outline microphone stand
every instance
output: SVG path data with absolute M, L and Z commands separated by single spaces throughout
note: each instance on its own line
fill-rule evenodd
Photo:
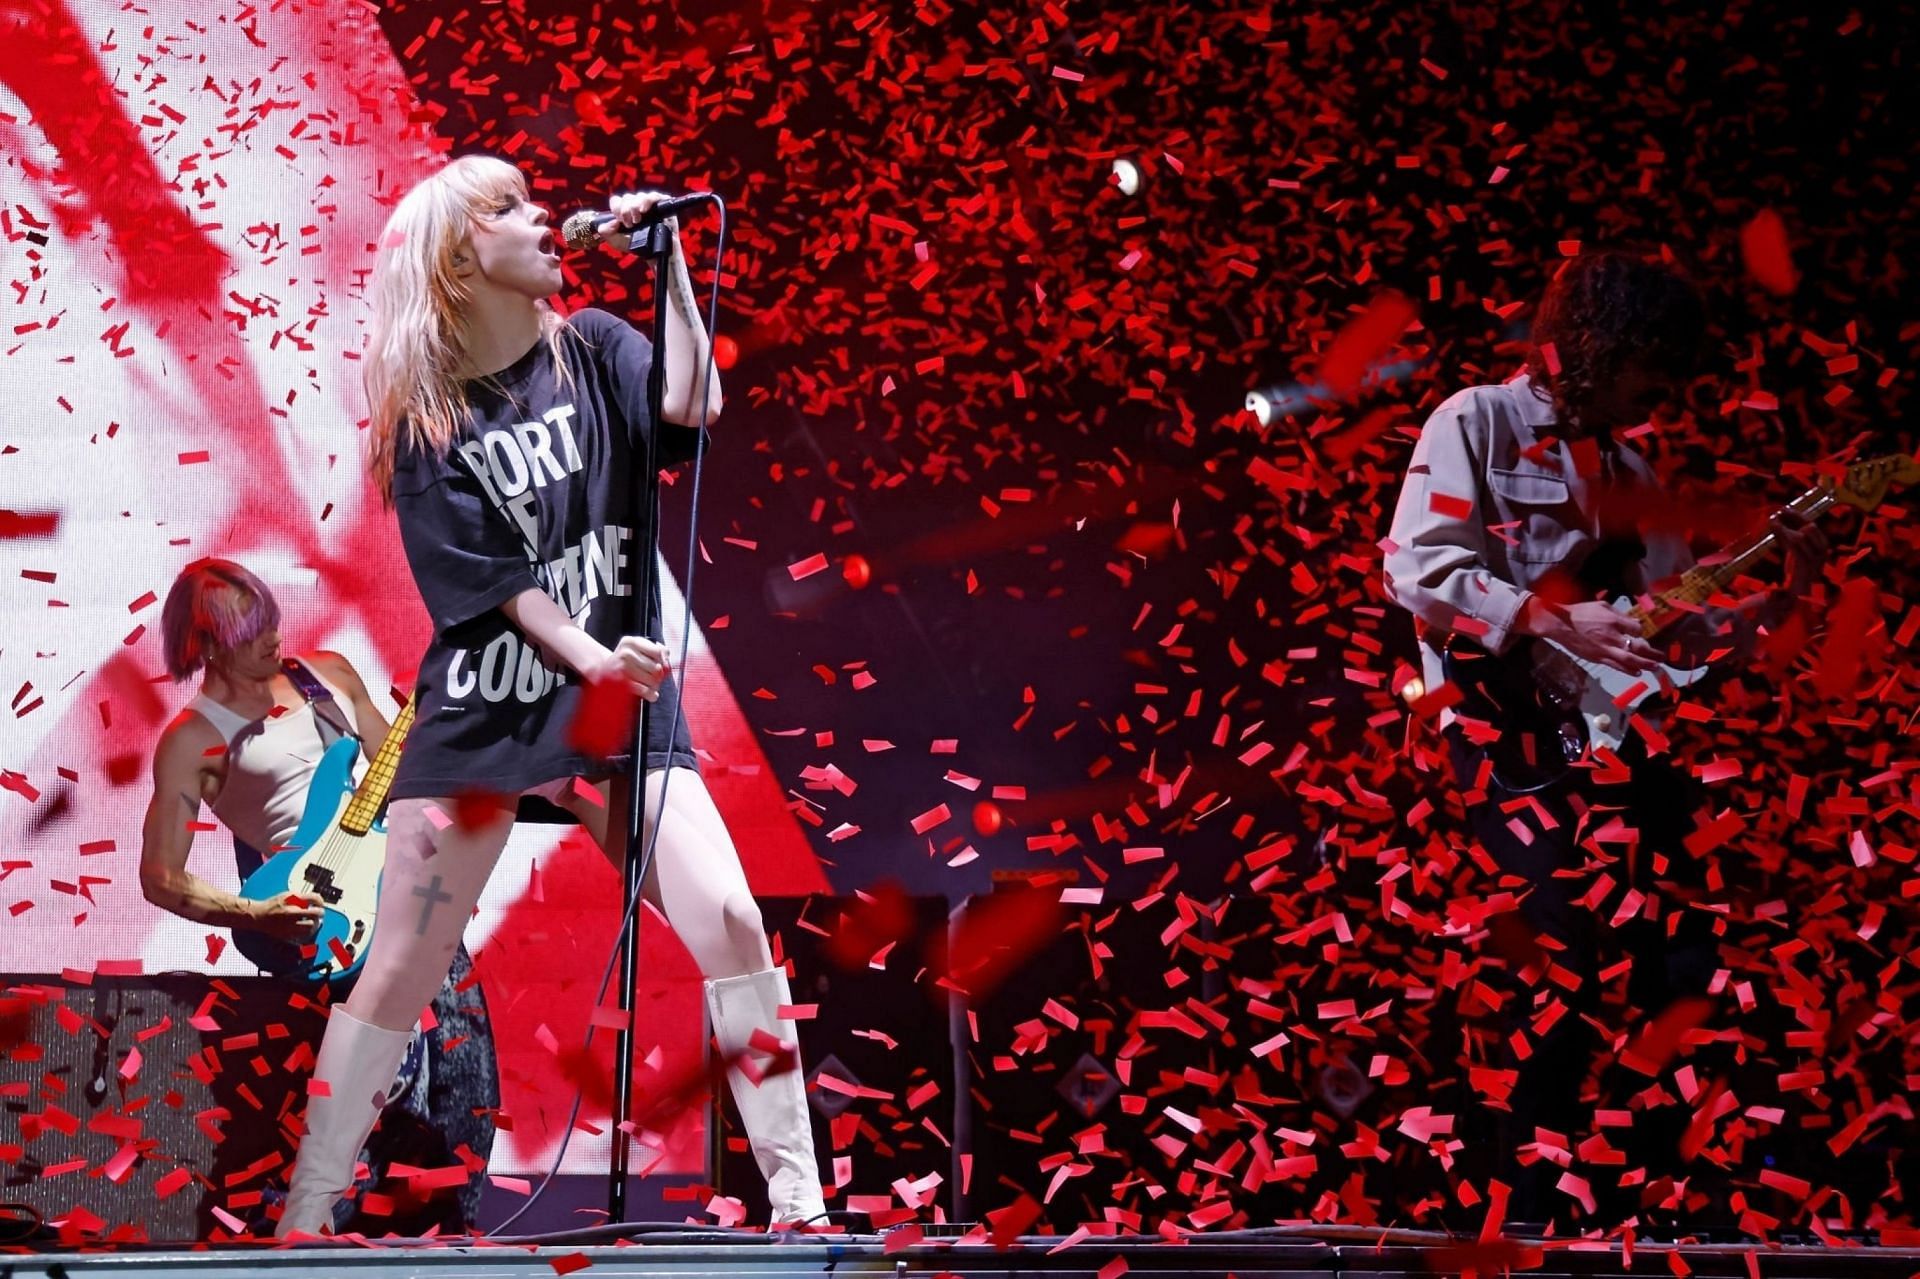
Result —
M 648 866 L 644 840 L 646 802 L 646 746 L 653 702 L 641 699 L 636 725 L 634 778 L 627 810 L 623 902 L 633 906 L 625 914 L 619 944 L 619 997 L 625 1018 L 617 1033 L 608 1196 L 609 1223 L 625 1222 L 631 1139 L 630 1124 L 637 1010 L 636 1003 L 642 913 L 638 901 Z M 651 637 L 656 626 L 657 565 L 659 558 L 659 468 L 655 454 L 665 387 L 665 335 L 668 301 L 667 278 L 674 234 L 665 221 L 634 229 L 628 251 L 651 259 L 653 270 L 653 352 L 646 391 L 649 425 L 644 441 L 637 556 L 641 571 L 630 606 L 627 634 Z

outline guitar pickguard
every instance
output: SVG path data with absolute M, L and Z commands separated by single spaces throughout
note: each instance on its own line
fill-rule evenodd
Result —
M 360 745 L 354 739 L 343 739 L 330 748 L 315 771 L 302 821 L 288 847 L 266 860 L 242 885 L 239 896 L 256 902 L 298 897 L 322 908 L 325 917 L 311 942 L 298 945 L 248 930 L 234 930 L 235 946 L 265 972 L 317 981 L 352 976 L 363 963 L 371 941 L 386 843 L 384 825 L 375 824 L 365 834 L 355 835 L 342 828 L 341 819 L 353 798 L 352 766 Z

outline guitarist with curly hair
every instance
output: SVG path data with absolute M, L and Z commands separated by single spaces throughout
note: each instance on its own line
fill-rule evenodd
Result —
M 1697 801 L 1683 767 L 1648 747 L 1643 732 L 1622 732 L 1615 751 L 1589 751 L 1628 713 L 1600 697 L 1595 715 L 1526 716 L 1529 680 L 1546 680 L 1543 651 L 1575 675 L 1587 670 L 1642 691 L 1658 687 L 1665 663 L 1739 645 L 1755 626 L 1781 620 L 1816 578 L 1827 544 L 1810 522 L 1789 510 L 1775 517 L 1771 532 L 1789 559 L 1783 587 L 1732 609 L 1702 604 L 1664 632 L 1608 600 L 1649 600 L 1652 590 L 1695 565 L 1692 551 L 1671 520 L 1647 520 L 1659 488 L 1649 461 L 1621 440 L 1697 375 L 1707 318 L 1700 294 L 1669 262 L 1607 251 L 1566 262 L 1539 307 L 1526 371 L 1504 384 L 1469 387 L 1441 403 L 1421 429 L 1384 547 L 1387 594 L 1415 616 L 1426 688 L 1454 704 L 1442 717 L 1474 837 L 1518 899 L 1517 913 L 1491 918 L 1490 942 L 1519 980 L 1489 1061 L 1509 1050 L 1510 1090 L 1493 1172 L 1512 1187 L 1508 1219 L 1543 1223 L 1588 1203 L 1582 1182 L 1617 1208 L 1616 1184 L 1647 1208 L 1672 1198 L 1659 1170 L 1675 1156 L 1670 1122 L 1684 1107 L 1635 1117 L 1635 1137 L 1596 1126 L 1590 1078 L 1608 1100 L 1598 1037 L 1604 959 L 1612 981 L 1620 943 L 1628 949 L 1628 1015 L 1655 1015 L 1681 997 L 1705 995 L 1718 962 L 1710 915 L 1688 905 L 1707 896 L 1706 871 L 1684 849 Z M 1646 896 L 1638 915 L 1616 927 L 1586 900 L 1602 872 Z M 1635 834 L 1627 848 L 1592 837 L 1613 819 Z M 1629 1146 L 1609 1154 L 1594 1138 Z

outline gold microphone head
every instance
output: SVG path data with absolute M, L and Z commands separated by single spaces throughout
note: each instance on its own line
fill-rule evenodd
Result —
M 598 226 L 599 215 L 589 210 L 580 210 L 568 216 L 562 224 L 562 238 L 570 249 L 583 250 L 600 243 L 601 238 Z

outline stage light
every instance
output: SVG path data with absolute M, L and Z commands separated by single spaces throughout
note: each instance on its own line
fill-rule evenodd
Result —
M 1004 814 L 997 804 L 990 800 L 982 800 L 973 807 L 972 819 L 976 830 L 981 836 L 990 837 L 999 833 L 1005 823 Z
M 1245 406 L 1255 417 L 1261 426 L 1269 425 L 1286 411 L 1284 407 L 1288 402 L 1288 388 L 1275 386 L 1255 389 L 1247 394 Z
M 1263 427 L 1287 415 L 1318 411 L 1346 397 L 1337 396 L 1325 385 L 1316 381 L 1295 381 L 1261 387 L 1247 393 L 1245 407 Z M 1361 390 L 1370 393 L 1392 387 L 1407 380 L 1427 362 L 1427 357 L 1379 361 L 1369 367 Z
M 1142 176 L 1139 167 L 1133 160 L 1124 157 L 1113 160 L 1112 177 L 1115 185 L 1123 195 L 1130 197 L 1138 194 L 1142 184 Z
M 1422 677 L 1415 675 L 1408 679 L 1399 687 L 1398 694 L 1402 701 L 1410 706 L 1420 701 L 1426 694 L 1426 688 Z
M 724 333 L 713 340 L 713 361 L 721 371 L 731 370 L 737 362 L 739 351 L 737 341 Z
M 871 566 L 864 556 L 854 554 L 847 557 L 843 564 L 843 576 L 849 586 L 856 590 L 863 589 L 870 583 L 872 576 Z

